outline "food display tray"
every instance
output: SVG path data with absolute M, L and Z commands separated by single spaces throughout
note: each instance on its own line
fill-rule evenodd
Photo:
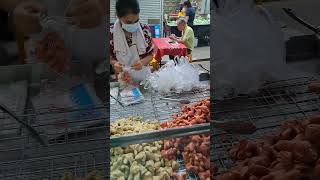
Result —
M 214 120 L 225 121 L 232 120 L 234 119 L 246 121 L 251 121 L 257 127 L 257 131 L 250 135 L 243 135 L 228 133 L 214 128 L 211 134 L 211 161 L 220 168 L 218 174 L 219 174 L 224 172 L 233 166 L 233 163 L 229 156 L 229 152 L 230 148 L 238 143 L 240 139 L 256 140 L 267 134 L 271 134 L 277 131 L 281 124 L 287 121 L 297 120 L 301 120 L 320 112 L 320 99 L 319 95 L 312 93 L 308 90 L 308 86 L 313 80 L 313 78 L 303 77 L 268 83 L 264 86 L 255 95 L 245 96 L 245 95 L 227 99 L 223 101 L 216 101 L 210 106 L 214 106 L 213 113 Z
M 143 120 L 147 120 L 156 121 L 160 123 L 165 122 L 171 120 L 173 114 L 178 114 L 182 105 L 178 102 L 162 99 L 164 97 L 179 100 L 188 100 L 191 104 L 209 98 L 210 94 L 209 87 L 203 89 L 194 90 L 187 92 L 179 93 L 161 94 L 149 92 L 147 91 L 143 92 L 144 97 L 144 101 L 140 103 L 129 106 L 122 107 L 119 103 L 111 104 L 110 110 L 111 122 L 112 122 L 118 119 L 125 118 L 132 116 L 142 116 Z M 151 142 L 171 138 L 194 135 L 199 134 L 210 133 L 210 123 L 198 125 L 181 127 L 141 133 L 116 137 L 111 137 L 111 147 L 122 146 L 126 146 L 132 144 L 136 144 L 146 142 Z

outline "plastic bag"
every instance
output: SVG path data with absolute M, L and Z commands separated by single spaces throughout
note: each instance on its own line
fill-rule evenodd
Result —
M 152 74 L 150 68 L 144 66 L 141 70 L 137 71 L 133 69 L 130 67 L 123 67 L 123 73 L 122 71 L 119 75 L 119 79 L 122 84 L 126 84 L 127 85 L 136 83 L 138 84 L 143 81 Z
M 95 124 L 97 119 L 102 119 L 107 116 L 105 110 L 97 107 L 103 106 L 103 104 L 96 94 L 92 86 L 84 80 L 80 78 L 70 77 L 72 78 L 61 78 L 54 82 L 43 83 L 39 94 L 31 99 L 31 100 L 36 112 L 39 114 L 36 119 L 36 123 L 41 124 L 46 124 L 51 126 L 42 130 L 48 134 L 49 138 L 54 138 L 58 135 L 66 131 L 73 132 L 85 127 Z M 60 113 L 47 113 L 45 112 L 60 111 Z
M 274 21 L 269 13 L 263 8 L 255 5 L 253 0 L 220 0 L 219 7 L 214 12 L 214 25 L 213 40 L 214 46 L 213 50 L 214 58 L 214 81 L 217 99 L 230 94 L 249 93 L 257 90 L 262 83 L 269 81 L 292 78 L 291 77 L 303 76 L 306 74 L 290 69 L 285 62 L 285 50 L 284 37 L 279 25 Z
M 149 89 L 149 88 L 156 91 L 164 93 L 174 92 L 179 93 L 183 91 L 190 91 L 194 88 L 196 88 L 200 86 L 199 75 L 198 71 L 184 58 L 180 58 L 173 61 L 170 61 L 160 68 L 160 70 L 156 72 L 151 75 L 144 81 L 144 85 L 145 89 Z
M 126 106 L 139 103 L 143 101 L 144 99 L 144 97 L 138 87 L 128 86 L 120 92 L 121 102 Z
M 42 27 L 42 31 L 38 34 L 31 35 L 31 40 L 29 43 L 29 47 L 27 55 L 28 57 L 28 61 L 32 63 L 41 62 L 47 62 L 48 58 L 54 56 L 64 63 L 64 70 L 68 69 L 68 64 L 72 57 L 72 34 L 75 26 L 70 25 L 70 19 L 64 17 L 52 16 L 48 16 L 42 15 L 40 19 L 40 23 Z

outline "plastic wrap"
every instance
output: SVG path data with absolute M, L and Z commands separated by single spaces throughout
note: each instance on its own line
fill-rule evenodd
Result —
M 164 93 L 174 92 L 179 93 L 183 91 L 190 91 L 194 88 L 196 88 L 200 86 L 199 75 L 198 71 L 184 58 L 180 58 L 173 61 L 170 61 L 162 67 L 161 66 L 160 70 L 152 74 L 144 81 L 144 85 L 145 89 L 151 89 L 159 92 Z
M 285 46 L 283 34 L 279 26 L 272 18 L 268 11 L 261 7 L 255 5 L 253 0 L 226 0 L 219 2 L 219 8 L 215 11 L 214 18 L 214 33 L 213 37 L 214 47 L 213 51 L 214 57 L 214 84 L 217 94 L 216 98 L 220 98 L 232 94 L 246 94 L 257 90 L 261 85 L 267 81 L 281 80 L 301 76 L 307 76 L 307 74 L 299 72 L 289 68 L 285 61 Z

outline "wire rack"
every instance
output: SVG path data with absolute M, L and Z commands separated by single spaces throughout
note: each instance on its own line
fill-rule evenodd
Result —
M 161 94 L 148 92 L 143 92 L 144 98 L 144 102 L 125 107 L 121 107 L 119 103 L 111 104 L 110 109 L 110 116 L 111 122 L 122 118 L 126 118 L 130 116 L 142 116 L 146 120 L 157 120 L 160 122 L 162 122 L 170 120 L 172 115 L 180 112 L 181 104 L 178 102 L 167 100 L 160 99 L 163 97 L 175 99 L 180 100 L 188 100 L 191 104 L 196 102 L 210 97 L 210 92 L 208 88 L 203 89 L 193 90 L 192 91 L 180 93 Z
M 143 102 L 127 106 L 123 107 L 118 103 L 112 104 L 110 106 L 110 118 L 111 122 L 118 120 L 118 119 L 127 118 L 131 116 L 139 116 L 143 117 L 144 120 L 155 120 L 157 119 L 156 115 L 154 111 L 154 106 L 151 95 L 150 93 L 143 93 L 144 98 Z
M 35 111 L 29 100 L 24 114 L 19 117 L 36 129 L 39 133 L 48 143 L 47 147 L 40 145 L 25 128 L 19 124 L 7 114 L 0 112 L 0 179 L 8 180 L 15 179 L 41 180 L 44 179 L 53 180 L 60 179 L 65 171 L 68 171 L 76 177 L 85 177 L 87 173 L 93 170 L 99 171 L 104 178 L 108 179 L 108 160 L 109 154 L 106 150 L 107 146 L 107 138 L 109 133 L 107 128 L 109 116 L 109 108 L 105 106 L 100 106 L 93 109 L 78 109 L 74 107 L 53 110 L 44 108 Z M 74 117 L 75 113 L 87 113 L 92 110 L 102 112 L 97 118 L 76 118 L 69 122 L 70 117 Z M 60 127 L 60 130 L 52 131 L 47 131 L 54 127 Z M 63 117 L 66 121 L 60 121 Z M 38 121 L 41 119 L 46 121 Z
M 1 168 L 0 174 L 0 178 L 4 180 L 19 179 L 37 180 L 52 179 L 60 179 L 65 172 L 69 172 L 75 177 L 85 177 L 89 173 L 96 170 L 104 177 L 108 177 L 108 166 L 107 161 L 105 158 L 106 151 L 99 150 L 101 151 L 90 151 L 86 152 L 63 155 L 50 156 L 46 157 L 29 159 L 23 159 L 23 160 L 0 163 L 2 167 L 7 167 L 5 168 Z
M 165 97 L 180 100 L 186 100 L 190 101 L 190 104 L 206 99 L 210 97 L 210 90 L 206 88 L 205 89 L 201 89 L 195 90 L 189 92 L 179 93 L 180 94 L 175 93 L 168 95 L 154 94 L 152 98 L 153 101 L 155 106 L 154 105 L 156 115 L 158 120 L 161 122 L 170 120 L 172 115 L 180 112 L 181 104 L 178 102 L 174 102 L 166 100 L 160 98 Z
M 233 166 L 233 163 L 230 158 L 228 153 L 231 147 L 235 145 L 242 138 L 254 140 L 258 139 L 267 134 L 271 134 L 277 131 L 283 122 L 293 120 L 300 120 L 318 113 L 320 109 L 320 100 L 319 95 L 308 92 L 308 84 L 314 79 L 310 78 L 304 77 L 302 78 L 298 78 L 269 83 L 262 87 L 257 94 L 250 96 L 243 96 L 227 99 L 224 101 L 216 102 L 212 103 L 214 107 L 213 116 L 216 120 L 225 121 L 236 119 L 246 121 L 250 121 L 254 123 L 258 129 L 254 134 L 248 135 L 241 135 L 223 132 L 216 129 L 213 129 L 211 137 L 211 159 L 219 168 L 219 174 Z

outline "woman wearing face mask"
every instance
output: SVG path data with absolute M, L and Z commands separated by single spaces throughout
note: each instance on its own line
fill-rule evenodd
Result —
M 110 62 L 117 76 L 120 72 L 125 72 L 133 81 L 138 82 L 142 81 L 150 72 L 148 65 L 152 59 L 152 55 L 153 47 L 150 27 L 146 25 L 139 22 L 139 15 L 140 11 L 139 4 L 137 0 L 118 0 L 116 3 L 116 11 L 118 19 L 115 23 L 110 29 Z

